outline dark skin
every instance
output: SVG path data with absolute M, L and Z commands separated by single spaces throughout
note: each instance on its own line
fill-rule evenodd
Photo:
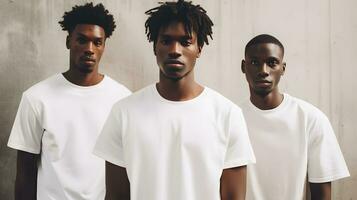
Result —
M 125 168 L 115 165 L 109 162 L 106 162 L 106 193 L 105 200 L 130 200 L 130 185 L 126 170 Z
M 84 86 L 90 86 L 98 84 L 102 80 L 104 76 L 98 72 L 98 68 L 99 62 L 104 51 L 105 45 L 105 33 L 103 28 L 97 25 L 83 24 L 78 24 L 73 31 L 69 35 L 66 40 L 66 45 L 70 52 L 70 66 L 69 70 L 63 73 L 64 77 L 69 81 L 77 85 Z
M 258 108 L 262 110 L 267 110 L 275 108 L 280 105 L 283 99 L 283 94 L 279 90 L 278 85 L 281 77 L 285 71 L 286 64 L 283 60 L 283 51 L 280 46 L 272 43 L 261 43 L 252 46 L 247 49 L 245 56 L 245 60 L 242 60 L 241 70 L 245 75 L 249 86 L 251 102 Z M 311 200 L 331 200 L 331 185 L 330 181 L 325 183 L 310 183 L 311 193 Z
M 197 43 L 197 38 L 194 32 L 191 37 L 185 32 L 184 27 L 182 23 L 171 23 L 166 29 L 162 28 L 159 33 L 158 38 L 155 44 L 155 52 L 156 58 L 160 71 L 160 79 L 156 86 L 158 91 L 163 98 L 173 101 L 183 101 L 192 99 L 196 97 L 205 89 L 194 80 L 194 67 L 196 60 L 200 56 L 201 50 Z
M 221 200 L 244 200 L 246 195 L 246 174 L 247 168 L 246 166 L 242 166 L 240 167 L 232 168 L 223 170 L 222 176 L 221 177 L 220 190 Z
M 198 46 L 196 33 L 192 33 L 190 37 L 185 31 L 182 23 L 173 22 L 167 28 L 161 28 L 157 39 L 155 43 L 155 53 L 160 72 L 159 81 L 156 85 L 157 90 L 163 98 L 173 101 L 183 101 L 192 99 L 198 96 L 203 91 L 204 87 L 198 84 L 194 78 L 194 67 L 196 60 L 200 55 L 202 47 Z M 220 192 L 222 200 L 241 200 L 245 199 L 246 187 L 246 168 L 244 165 L 243 167 L 239 167 L 223 170 L 220 183 L 221 183 Z M 108 179 L 106 187 L 107 189 L 106 200 L 126 200 L 130 199 L 130 185 L 125 168 L 106 163 L 106 175 Z M 123 188 L 119 190 L 118 188 Z
M 18 151 L 17 156 L 17 168 L 15 184 L 15 200 L 36 200 L 37 188 L 37 181 L 38 163 L 40 156 L 39 154 L 35 154 L 22 151 Z
M 324 183 L 309 183 L 310 187 L 311 196 L 311 200 L 331 200 L 331 182 L 326 182 Z
M 104 51 L 105 43 L 105 33 L 103 28 L 97 25 L 83 24 L 78 24 L 75 28 L 69 35 L 66 41 L 66 45 L 70 52 L 70 66 L 69 70 L 63 73 L 65 78 L 72 83 L 81 86 L 90 86 L 98 84 L 102 80 L 104 76 L 98 72 L 98 68 L 99 62 Z M 18 151 L 17 156 L 17 172 L 15 184 L 15 200 L 36 200 L 37 182 L 37 175 L 38 169 L 37 164 L 40 158 L 40 154 L 34 154 L 21 151 Z

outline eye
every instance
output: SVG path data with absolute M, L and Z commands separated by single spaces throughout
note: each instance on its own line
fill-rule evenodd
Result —
M 171 40 L 167 39 L 161 39 L 160 42 L 161 44 L 166 45 L 170 44 Z
M 84 44 L 88 41 L 86 39 L 82 37 L 78 37 L 77 40 L 79 44 Z
M 189 40 L 183 40 L 179 43 L 181 43 L 181 45 L 186 47 L 191 45 L 193 43 Z
M 267 63 L 268 66 L 273 67 L 274 67 L 279 64 L 277 60 L 273 59 L 272 60 L 268 60 Z
M 256 65 L 255 66 L 259 65 L 259 62 L 256 60 L 254 59 L 250 61 L 251 66 L 252 65 Z
M 95 42 L 94 40 L 94 45 L 98 47 L 102 46 L 103 42 L 100 40 L 96 40 Z

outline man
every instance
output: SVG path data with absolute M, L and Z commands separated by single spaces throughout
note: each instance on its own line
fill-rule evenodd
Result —
M 283 60 L 284 48 L 280 41 L 272 36 L 264 34 L 255 37 L 249 41 L 245 48 L 245 58 L 242 62 L 241 68 L 246 77 L 250 92 L 250 99 L 242 104 L 242 109 L 247 123 L 249 134 L 257 159 L 257 164 L 248 166 L 247 200 L 303 200 L 306 178 L 310 184 L 312 200 L 326 199 L 331 199 L 331 181 L 350 176 L 330 123 L 325 115 L 319 110 L 307 102 L 280 92 L 278 86 L 280 78 L 285 72 L 286 64 Z
M 157 200 L 219 200 L 237 200 L 244 199 L 245 195 L 246 164 L 255 162 L 255 158 L 251 148 L 244 119 L 240 109 L 231 102 L 216 92 L 197 83 L 194 76 L 194 68 L 196 60 L 200 55 L 204 43 L 208 44 L 208 36 L 211 36 L 213 24 L 202 7 L 182 0 L 175 2 L 166 2 L 161 5 L 146 12 L 149 16 L 145 24 L 148 40 L 153 42 L 154 52 L 160 72 L 158 83 L 149 86 L 120 101 L 114 105 L 106 123 L 94 149 L 94 153 L 106 160 L 106 186 L 107 190 L 106 199 Z
M 93 147 L 113 104 L 121 98 L 130 94 L 129 90 L 109 77 L 98 72 L 99 62 L 104 51 L 106 39 L 110 37 L 115 28 L 115 23 L 112 15 L 100 4 L 87 3 L 81 6 L 76 6 L 69 12 L 65 12 L 63 20 L 59 22 L 63 29 L 69 33 L 66 40 L 66 45 L 70 52 L 69 70 L 61 74 L 57 74 L 33 86 L 24 92 L 7 146 L 18 150 L 16 183 L 15 184 L 15 199 L 20 200 L 24 199 L 29 200 L 33 199 L 44 200 L 97 200 L 104 199 L 105 191 L 105 173 L 104 161 L 91 154 Z

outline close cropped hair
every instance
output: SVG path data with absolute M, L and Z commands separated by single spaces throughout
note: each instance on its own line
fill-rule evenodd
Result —
M 248 48 L 254 45 L 265 43 L 271 43 L 277 45 L 281 48 L 283 56 L 284 54 L 284 47 L 282 43 L 275 37 L 268 34 L 260 34 L 262 35 L 258 35 L 253 38 L 246 44 L 245 49 L 245 55 L 246 55 Z

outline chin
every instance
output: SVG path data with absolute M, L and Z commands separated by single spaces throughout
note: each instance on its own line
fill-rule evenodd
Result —
M 271 93 L 273 91 L 269 89 L 255 89 L 254 92 L 256 94 L 259 96 L 264 97 Z
M 181 80 L 184 76 L 177 76 L 164 74 L 164 76 L 168 79 L 173 81 L 177 81 Z
M 82 73 L 88 74 L 94 71 L 92 67 L 84 67 L 82 68 L 78 68 L 78 70 Z

